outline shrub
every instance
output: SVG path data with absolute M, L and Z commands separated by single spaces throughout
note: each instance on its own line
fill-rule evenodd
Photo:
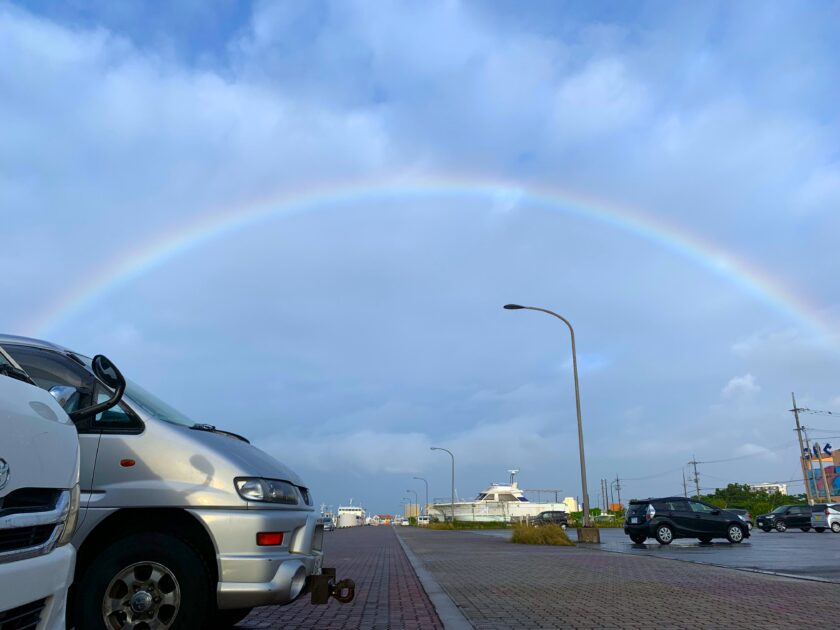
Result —
M 573 544 L 560 526 L 553 524 L 549 524 L 537 527 L 530 526 L 522 524 L 514 526 L 511 542 L 522 544 L 532 544 L 566 546 L 573 546 Z

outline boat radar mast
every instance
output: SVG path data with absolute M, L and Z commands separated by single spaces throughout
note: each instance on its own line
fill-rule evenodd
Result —
M 515 479 L 517 474 L 520 472 L 519 469 L 509 469 L 508 471 L 510 475 L 510 484 L 512 487 L 516 487 Z

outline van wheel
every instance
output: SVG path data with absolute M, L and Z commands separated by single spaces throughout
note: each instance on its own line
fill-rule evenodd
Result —
M 765 533 L 769 533 L 770 532 L 772 528 L 770 527 L 766 527 L 766 526 L 761 528 Z
M 831 524 L 831 528 L 832 532 L 836 533 L 840 533 L 840 522 L 835 522 Z
M 823 527 L 815 527 L 815 532 L 819 533 L 823 533 L 825 530 L 825 528 Z
M 733 544 L 742 543 L 744 536 L 744 532 L 741 526 L 737 524 L 732 524 L 727 528 L 726 537 L 729 542 Z
M 787 527 L 784 521 L 778 521 L 775 525 L 776 530 L 781 533 L 785 532 L 787 529 Z
M 646 535 L 642 534 L 631 534 L 630 537 L 631 541 L 636 544 L 642 544 L 646 541 L 647 537 Z
M 665 524 L 659 526 L 656 530 L 655 535 L 656 540 L 662 545 L 667 545 L 671 543 L 674 537 L 673 531 L 669 525 Z
M 811 530 L 810 526 L 806 526 L 808 527 L 802 527 L 800 528 L 803 532 L 807 532 Z
M 712 539 L 712 537 L 706 536 L 701 536 L 703 537 L 698 537 L 699 541 L 702 543 L 706 544 L 711 543 Z
M 154 628 L 178 630 L 209 627 L 210 623 L 209 611 L 213 606 L 210 574 L 200 555 L 186 542 L 172 535 L 160 533 L 140 533 L 114 542 L 97 555 L 84 571 L 77 585 L 74 612 L 75 627 L 79 629 L 127 630 L 133 628 Z
M 239 609 L 217 610 L 214 616 L 214 623 L 211 627 L 215 630 L 222 630 L 231 628 L 244 619 L 251 613 L 252 608 Z

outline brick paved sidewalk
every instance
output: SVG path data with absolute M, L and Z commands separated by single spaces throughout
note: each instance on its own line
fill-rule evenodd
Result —
M 832 627 L 840 617 L 840 585 L 797 580 L 677 561 L 597 551 L 593 549 L 516 545 L 504 539 L 467 533 L 404 528 L 398 533 L 467 617 L 478 629 L 536 628 L 799 628 L 811 618 L 829 620 Z
M 418 580 L 397 539 L 392 526 L 375 527 L 361 527 L 325 532 L 325 565 L 337 567 L 339 579 L 350 578 L 356 582 L 356 596 L 353 602 L 342 605 L 332 599 L 327 605 L 312 606 L 308 596 L 288 606 L 270 606 L 256 609 L 238 628 L 331 629 L 442 629 L 434 608 Z

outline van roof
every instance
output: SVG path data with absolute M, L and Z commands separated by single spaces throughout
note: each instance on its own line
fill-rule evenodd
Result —
M 67 348 L 50 342 L 29 337 L 5 334 L 0 334 L 0 344 L 6 344 L 4 343 L 27 345 L 41 348 L 61 351 L 66 352 L 72 352 Z

